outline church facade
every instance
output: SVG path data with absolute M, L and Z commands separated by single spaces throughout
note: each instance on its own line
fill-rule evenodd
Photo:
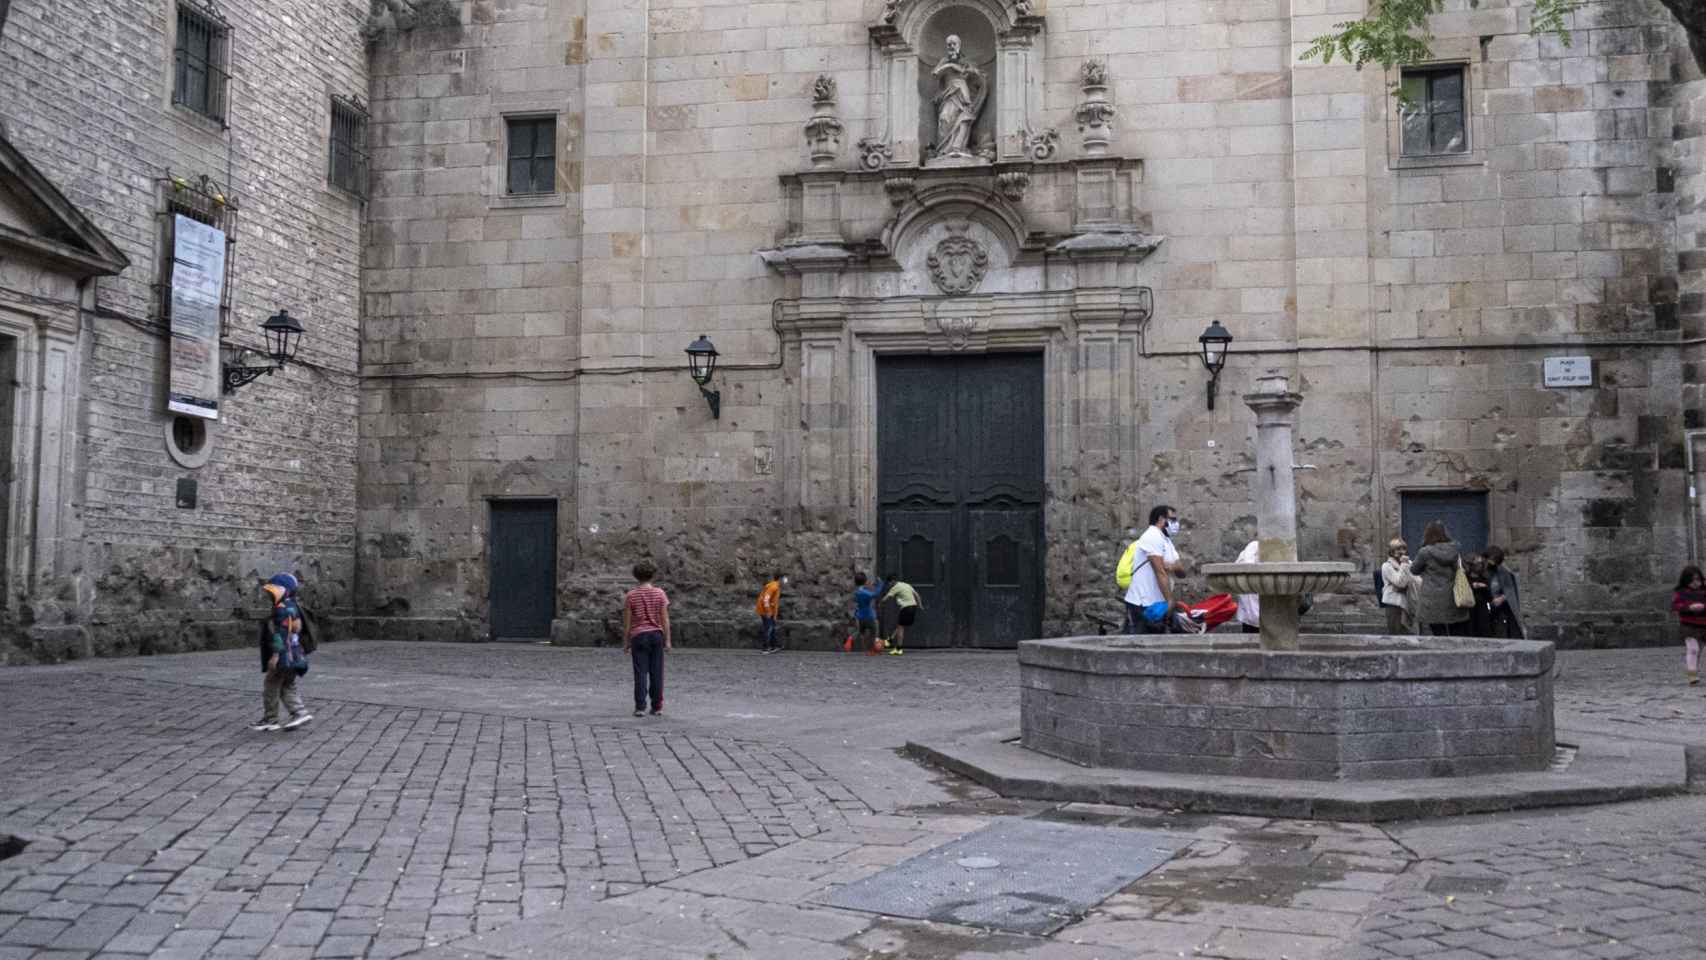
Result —
M 376 3 L 372 19 L 333 23 L 339 83 L 364 85 L 361 196 L 346 208 L 274 204 L 265 211 L 360 250 L 313 282 L 335 335 L 315 363 L 245 388 L 252 403 L 313 406 L 317 420 L 288 441 L 327 460 L 300 483 L 244 491 L 334 505 L 314 529 L 257 509 L 230 571 L 315 557 L 324 604 L 364 638 L 614 640 L 631 563 L 656 559 L 683 643 L 735 644 L 753 636 L 752 596 L 773 571 L 788 574 L 783 630 L 800 647 L 839 638 L 855 571 L 896 572 L 919 588 L 927 609 L 917 640 L 930 645 L 1006 646 L 1031 635 L 1095 630 L 1119 618 L 1113 566 L 1155 503 L 1182 513 L 1181 551 L 1196 563 L 1231 559 L 1252 536 L 1253 419 L 1238 397 L 1266 369 L 1282 369 L 1305 394 L 1297 432 L 1300 554 L 1378 566 L 1388 540 L 1440 518 L 1468 550 L 1502 545 L 1519 575 L 1530 634 L 1579 646 L 1668 640 L 1668 584 L 1699 549 L 1693 461 L 1706 298 L 1706 84 L 1681 30 L 1658 5 L 1615 0 L 1576 13 L 1569 42 L 1532 32 L 1523 4 L 1458 5 L 1435 19 L 1434 61 L 1397 72 L 1299 61 L 1309 40 L 1362 8 L 1252 0 L 790 0 L 772 3 L 619 4 L 597 0 L 479 0 L 462 4 Z M 320 176 L 338 129 L 333 114 L 303 120 L 305 149 L 251 163 L 256 189 Z M 127 589 L 101 536 L 80 536 L 91 623 Z M 94 281 L 79 336 L 99 341 L 113 325 L 98 310 L 154 254 L 114 234 L 131 267 Z M 1323 630 L 1379 623 L 1365 576 L 1354 594 L 1319 598 L 1310 618 Z M 207 605 L 190 582 L 157 589 L 161 629 Z M 161 454 L 112 467 L 165 482 L 212 475 Z M 133 386 L 144 419 L 169 425 L 159 371 Z M 1234 337 L 1222 371 L 1206 370 L 1199 338 L 1214 323 Z M 103 484 L 114 518 L 148 516 L 141 493 Z M 40 13 L 26 0 L 0 35 L 10 57 Z M 690 376 L 688 347 L 715 347 L 710 376 Z M 103 435 L 84 400 L 85 443 Z
M 1250 418 L 1237 396 L 1265 368 L 1285 369 L 1304 390 L 1298 449 L 1302 554 L 1378 565 L 1387 540 L 1443 518 L 1467 547 L 1504 546 L 1523 579 L 1528 618 L 1538 634 L 1578 643 L 1633 643 L 1665 632 L 1664 590 L 1692 550 L 1684 445 L 1696 418 L 1701 299 L 1690 195 L 1698 195 L 1698 70 L 1664 11 L 1637 2 L 1596 5 L 1578 16 L 1571 45 L 1530 33 L 1522 4 L 1466 7 L 1436 19 L 1435 62 L 1401 74 L 1298 62 L 1303 45 L 1354 9 L 1241 2 L 830 1 L 805 3 L 633 5 L 551 2 L 474 10 L 460 31 L 419 32 L 375 52 L 376 181 L 366 272 L 358 610 L 388 610 L 395 635 L 469 637 L 524 629 L 574 643 L 609 639 L 631 560 L 657 556 L 690 635 L 741 637 L 753 593 L 773 569 L 793 577 L 784 610 L 808 639 L 833 638 L 854 570 L 894 570 L 923 588 L 945 643 L 1010 643 L 1013 634 L 1089 629 L 1116 616 L 1111 573 L 1121 549 L 1156 502 L 1180 508 L 1188 557 L 1227 561 L 1252 536 Z M 556 565 L 511 621 L 510 524 L 540 526 L 529 542 Z M 689 376 L 683 350 L 704 334 L 719 350 L 714 414 Z M 1235 336 L 1212 410 L 1198 336 L 1215 321 Z M 1319 603 L 1322 626 L 1369 624 L 1378 615 L 1366 593 Z M 548 130 L 553 175 L 538 180 L 539 129 Z

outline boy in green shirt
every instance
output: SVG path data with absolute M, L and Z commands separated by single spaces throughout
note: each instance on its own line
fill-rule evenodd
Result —
M 882 578 L 891 585 L 881 601 L 885 602 L 890 598 L 894 598 L 899 605 L 897 625 L 891 638 L 888 642 L 888 653 L 892 656 L 902 655 L 905 629 L 915 623 L 917 614 L 921 607 L 920 599 L 912 586 L 900 580 L 895 572 L 890 572 Z

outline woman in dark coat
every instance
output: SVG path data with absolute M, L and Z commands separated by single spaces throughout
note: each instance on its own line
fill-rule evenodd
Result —
M 1464 567 L 1475 601 L 1475 606 L 1470 608 L 1464 634 L 1475 637 L 1495 637 L 1492 603 L 1492 579 L 1485 557 L 1481 554 L 1470 554 L 1463 558 Z
M 1420 582 L 1414 589 L 1417 622 L 1427 625 L 1434 636 L 1464 635 L 1471 610 L 1456 606 L 1454 591 L 1459 561 L 1459 550 L 1440 521 L 1431 521 L 1424 527 L 1423 545 L 1410 564 L 1410 572 L 1418 577 Z

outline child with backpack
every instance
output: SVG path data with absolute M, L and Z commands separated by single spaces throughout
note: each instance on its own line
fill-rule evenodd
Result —
M 300 727 L 313 719 L 297 690 L 297 679 L 308 671 L 307 653 L 303 643 L 304 619 L 298 599 L 300 584 L 292 574 L 278 573 L 262 587 L 272 601 L 271 616 L 263 622 L 260 634 L 260 650 L 264 677 L 263 690 L 263 718 L 250 728 L 256 731 L 269 732 Z M 292 718 L 281 725 L 279 718 L 281 700 Z
M 1698 685 L 1698 666 L 1701 643 L 1706 637 L 1706 577 L 1699 566 L 1690 565 L 1683 568 L 1673 594 L 1672 609 L 1678 616 L 1685 645 L 1685 680 L 1689 686 Z

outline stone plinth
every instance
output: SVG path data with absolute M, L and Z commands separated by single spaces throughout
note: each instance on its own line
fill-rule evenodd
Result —
M 1029 749 L 1088 765 L 1155 771 L 1319 780 L 1405 779 L 1543 770 L 1554 758 L 1552 644 L 1526 641 L 1360 636 L 1304 636 L 1298 650 L 1262 650 L 1253 638 L 1181 640 L 1089 637 L 1030 641 L 1020 646 L 1022 744 Z

